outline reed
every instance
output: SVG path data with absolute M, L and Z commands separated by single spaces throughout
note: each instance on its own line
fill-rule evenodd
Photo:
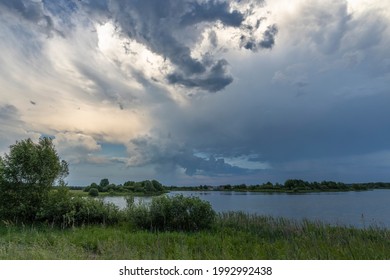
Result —
M 246 214 L 239 212 L 231 212 L 217 215 L 215 223 L 211 229 L 193 232 L 171 231 L 164 232 L 140 230 L 125 222 L 110 226 L 94 225 L 65 229 L 55 228 L 44 225 L 23 226 L 3 222 L 0 226 L 0 259 L 82 259 L 195 259 L 287 259 L 291 260 L 300 259 L 390 259 L 390 231 L 384 228 L 374 227 L 359 229 L 348 227 L 332 226 L 315 222 L 305 221 L 300 222 L 279 218 Z

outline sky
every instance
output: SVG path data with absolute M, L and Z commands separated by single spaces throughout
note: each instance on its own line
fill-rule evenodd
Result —
M 130 180 L 136 181 L 156 179 L 166 185 L 181 185 L 260 184 L 268 181 L 281 183 L 292 178 L 314 181 L 328 180 L 350 182 L 390 181 L 390 7 L 385 0 L 227 0 L 131 0 L 0 0 L 0 154 L 8 153 L 10 146 L 18 140 L 30 138 L 35 141 L 44 136 L 51 137 L 61 158 L 69 162 L 70 172 L 67 181 L 69 185 L 88 185 L 105 177 L 117 184 Z

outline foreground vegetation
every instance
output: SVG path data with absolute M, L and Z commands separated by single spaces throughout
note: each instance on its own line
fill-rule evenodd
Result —
M 300 223 L 283 219 L 249 215 L 241 213 L 227 213 L 218 215 L 212 228 L 205 230 L 189 232 L 181 231 L 155 231 L 143 230 L 127 223 L 123 223 L 112 226 L 97 225 L 71 228 L 63 230 L 46 226 L 18 226 L 10 224 L 4 224 L 0 226 L 0 259 L 151 259 L 371 259 L 390 259 L 390 231 L 378 228 L 358 229 L 343 227 L 334 227 L 305 221 Z

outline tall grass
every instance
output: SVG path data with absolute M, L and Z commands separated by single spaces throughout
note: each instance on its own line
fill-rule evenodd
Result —
M 174 231 L 164 232 L 141 230 L 125 222 L 114 225 L 93 225 L 64 229 L 36 225 L 32 226 L 25 226 L 0 223 L 0 259 L 390 259 L 390 230 L 382 228 L 376 228 L 356 229 L 348 227 L 337 227 L 306 221 L 300 222 L 284 219 L 253 215 L 237 212 L 217 214 L 214 226 L 210 229 L 193 232 Z

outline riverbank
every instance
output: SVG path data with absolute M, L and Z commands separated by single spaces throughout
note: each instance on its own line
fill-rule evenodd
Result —
M 180 187 L 174 186 L 166 187 L 167 190 L 174 191 L 214 191 L 237 192 L 247 192 L 270 193 L 289 193 L 293 194 L 298 193 L 313 193 L 340 192 L 363 191 L 379 189 L 390 189 L 390 183 L 379 182 L 369 183 L 356 183 L 348 184 L 340 182 L 327 181 L 317 182 L 310 182 L 301 180 L 289 179 L 283 184 L 278 183 L 274 184 L 269 182 L 264 184 L 250 185 L 241 184 L 239 185 L 231 185 L 209 186 L 205 185 L 189 187 L 185 186 Z
M 136 192 L 100 192 L 97 197 L 124 197 L 128 196 L 139 197 L 150 197 L 159 196 L 170 192 L 168 191 L 163 191 L 159 192 L 150 193 Z M 69 193 L 73 196 L 78 197 L 87 197 L 91 195 L 87 194 L 89 193 L 82 190 L 69 189 Z
M 367 260 L 380 259 L 390 259 L 390 230 L 379 228 L 358 229 L 347 227 L 338 227 L 305 221 L 299 222 L 262 216 L 244 214 L 236 212 L 219 214 L 214 226 L 210 229 L 197 232 L 152 232 L 139 230 L 126 223 L 110 226 L 87 226 L 62 230 L 46 226 L 17 226 L 9 224 L 0 224 L 0 259 L 46 259 L 78 260 L 99 259 L 107 260 L 112 259 L 219 259 L 286 259 L 290 260 L 301 259 L 363 259 Z
M 354 183 L 348 184 L 340 182 L 328 181 L 316 182 L 312 182 L 296 179 L 289 179 L 283 184 L 267 182 L 263 184 L 251 185 L 242 184 L 238 185 L 229 185 L 210 186 L 206 185 L 194 186 L 164 186 L 155 180 L 138 182 L 138 183 L 130 181 L 125 183 L 125 185 L 116 185 L 112 184 L 106 187 L 99 187 L 96 183 L 92 183 L 90 186 L 84 187 L 77 186 L 69 187 L 72 192 L 78 196 L 86 196 L 91 188 L 97 188 L 95 196 L 125 196 L 129 195 L 136 196 L 155 196 L 174 191 L 221 191 L 228 192 L 251 193 L 278 193 L 295 194 L 318 193 L 344 192 L 359 191 L 365 191 L 379 189 L 390 189 L 390 183 L 381 182 L 361 183 Z M 156 185 L 153 187 L 146 188 L 145 185 Z

